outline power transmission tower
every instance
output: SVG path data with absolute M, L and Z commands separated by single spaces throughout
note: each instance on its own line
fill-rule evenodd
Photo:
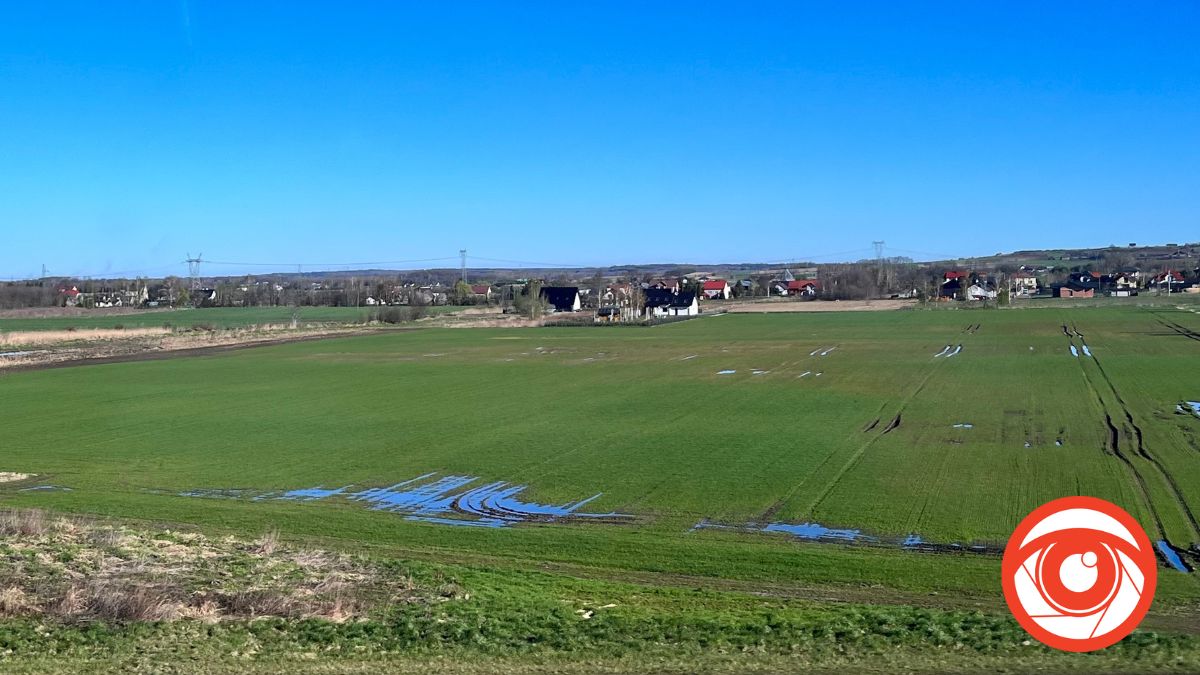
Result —
M 881 290 L 884 288 L 886 280 L 886 273 L 884 268 L 883 253 L 885 241 L 879 240 L 872 242 L 874 248 L 877 267 L 877 284 Z
M 467 249 L 460 249 L 459 253 L 460 255 L 460 280 L 465 283 L 466 281 L 466 273 Z
M 881 262 L 882 260 L 885 241 L 873 241 L 872 243 L 874 248 L 876 261 Z
M 194 258 L 189 255 L 186 260 L 189 268 L 190 288 L 193 292 L 199 289 L 200 264 L 203 262 L 201 253 Z

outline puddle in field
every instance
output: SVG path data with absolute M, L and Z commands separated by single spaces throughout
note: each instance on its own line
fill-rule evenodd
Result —
M 1171 567 L 1179 571 L 1187 573 L 1192 571 L 1184 562 L 1176 551 L 1169 543 L 1164 540 L 1159 540 L 1155 543 L 1159 551 L 1167 561 Z
M 47 353 L 47 350 L 29 350 L 23 351 L 0 352 L 0 358 L 17 358 L 25 356 Z
M 808 522 L 795 524 L 778 522 L 763 525 L 756 523 L 747 523 L 743 525 L 732 525 L 713 522 L 704 519 L 693 526 L 691 530 L 711 529 L 757 533 L 768 533 L 785 534 L 807 542 L 834 544 L 856 544 L 887 547 L 922 552 L 963 552 L 980 553 L 996 555 L 1003 552 L 1003 546 L 976 544 L 963 545 L 959 543 L 941 544 L 929 542 L 915 533 L 910 533 L 904 536 L 876 536 L 865 534 L 861 530 L 848 528 L 844 529 L 832 528 L 816 523 Z
M 263 499 L 267 498 L 300 501 L 311 501 L 325 498 L 344 493 L 350 486 L 340 488 L 332 489 L 315 488 L 291 490 L 281 494 L 271 495 L 263 495 L 254 498 L 256 499 Z
M 960 353 L 963 348 L 962 344 L 959 344 L 951 351 L 945 355 L 946 359 L 952 357 Z
M 951 426 L 954 428 L 971 429 L 975 426 L 971 423 L 956 423 Z
M 934 358 L 938 358 L 944 356 L 952 349 L 952 345 L 946 345 L 941 351 L 934 355 Z
M 1183 403 L 1177 406 L 1177 412 L 1186 413 L 1189 409 L 1193 414 L 1200 415 L 1200 401 L 1184 401 Z
M 1072 356 L 1077 357 L 1079 356 L 1079 352 L 1074 344 L 1070 344 L 1070 351 L 1072 355 Z
M 481 480 L 476 476 L 452 475 L 437 477 L 437 473 L 429 473 L 386 487 L 354 490 L 354 486 L 335 488 L 313 488 L 274 492 L 239 490 L 198 490 L 182 493 L 182 496 L 250 499 L 254 501 L 286 500 L 312 502 L 339 496 L 372 509 L 402 514 L 409 520 L 444 524 L 483 527 L 502 527 L 524 522 L 546 522 L 562 519 L 601 519 L 610 522 L 628 521 L 632 516 L 616 513 L 587 513 L 578 511 L 581 507 L 600 497 L 602 492 L 577 502 L 559 505 L 522 501 L 518 497 L 529 486 L 499 481 L 470 487 Z
M 766 370 L 754 369 L 756 370 L 752 370 L 752 375 L 761 375 L 769 373 L 771 371 Z
M 52 485 L 38 485 L 20 489 L 20 491 L 64 491 L 62 492 L 72 491 L 72 488 Z
M 797 378 L 803 378 L 811 374 L 813 372 L 811 371 L 805 371 L 805 372 L 797 376 Z
M 789 524 L 783 523 L 773 523 L 761 528 L 767 532 L 783 532 L 799 538 L 811 540 L 830 539 L 852 541 L 862 537 L 861 531 L 854 529 L 833 529 L 814 523 Z
M 727 375 L 734 374 L 738 371 L 734 370 L 722 370 L 717 372 L 718 375 Z
M 1082 345 L 1082 350 L 1085 356 L 1091 357 L 1093 356 L 1091 352 L 1089 347 L 1085 344 L 1086 345 Z

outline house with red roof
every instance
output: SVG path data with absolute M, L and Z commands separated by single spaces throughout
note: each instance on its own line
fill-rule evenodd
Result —
M 713 280 L 707 280 L 703 282 L 702 290 L 704 299 L 719 299 L 726 300 L 731 297 L 731 290 L 728 282 L 722 279 L 717 279 Z
M 793 280 L 788 282 L 786 291 L 789 296 L 813 296 L 817 294 L 821 288 L 819 280 L 804 279 L 806 280 Z
M 1180 272 L 1173 269 L 1167 269 L 1167 270 L 1153 277 L 1150 281 L 1150 285 L 1157 287 L 1160 290 L 1180 290 L 1186 285 L 1185 276 Z

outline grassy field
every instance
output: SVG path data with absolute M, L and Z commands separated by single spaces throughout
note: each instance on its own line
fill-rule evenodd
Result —
M 1060 309 L 719 316 L 649 328 L 433 329 L 276 346 L 210 357 L 12 373 L 0 377 L 0 471 L 30 472 L 61 490 L 2 489 L 6 504 L 190 525 L 254 535 L 267 529 L 382 555 L 477 566 L 517 573 L 535 567 L 574 577 L 807 598 L 836 597 L 853 602 L 1002 612 L 997 555 L 924 553 L 886 544 L 911 536 L 936 544 L 1001 545 L 1024 514 L 1053 497 L 1084 493 L 1113 500 L 1136 516 L 1151 536 L 1184 548 L 1200 542 L 1200 418 L 1176 413 L 1177 403 L 1200 400 L 1198 314 L 1160 306 Z M 455 527 L 453 523 L 486 521 L 469 513 L 374 510 L 347 495 L 428 475 L 414 486 L 451 476 L 474 478 L 458 491 L 502 482 L 515 490 L 496 503 L 519 511 L 590 500 L 577 511 L 628 516 L 536 518 L 504 527 Z M 1154 614 L 1161 623 L 1200 633 L 1194 611 L 1200 599 L 1197 576 L 1163 568 Z M 858 531 L 880 545 L 812 544 L 762 525 L 811 523 Z M 313 501 L 258 499 L 270 492 L 319 488 L 349 490 Z M 183 492 L 224 490 L 228 498 L 181 496 Z

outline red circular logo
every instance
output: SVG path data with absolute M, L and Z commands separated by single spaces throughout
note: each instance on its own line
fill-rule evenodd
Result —
M 1152 603 L 1157 579 L 1157 565 L 1149 538 L 1137 522 L 1121 508 L 1102 499 L 1080 496 L 1057 499 L 1034 510 L 1020 523 L 1008 541 L 1002 564 L 1002 585 L 1007 604 L 1020 625 L 1042 644 L 1065 651 L 1086 652 L 1110 646 L 1129 634 L 1140 623 Z

